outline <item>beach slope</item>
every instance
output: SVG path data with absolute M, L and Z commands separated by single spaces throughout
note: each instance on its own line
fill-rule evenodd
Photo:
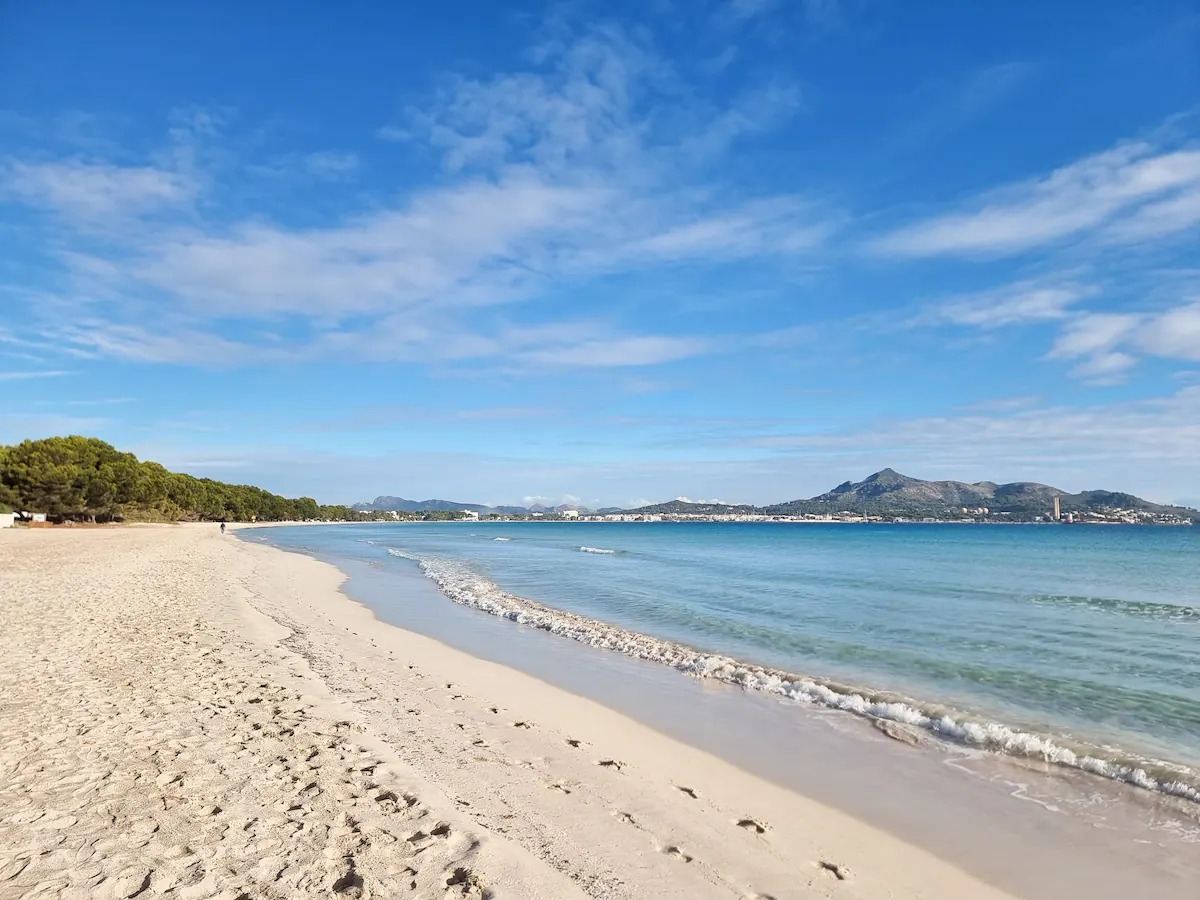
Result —
M 612 711 L 526 676 L 379 622 L 339 592 L 342 573 L 318 561 L 220 535 L 214 525 L 7 532 L 0 545 L 0 897 L 242 897 L 777 898 L 998 898 L 1006 895 L 902 840 L 759 779 Z

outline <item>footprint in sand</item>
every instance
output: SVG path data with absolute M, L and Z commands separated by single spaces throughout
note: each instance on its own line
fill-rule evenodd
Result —
M 419 830 L 406 839 L 407 842 L 415 845 L 423 842 L 433 837 L 448 837 L 451 831 L 450 825 L 443 822 L 434 827 L 429 833 Z
M 672 845 L 661 850 L 661 852 L 670 857 L 684 863 L 691 863 L 694 857 L 686 853 L 676 846 Z
M 454 892 L 465 897 L 475 896 L 486 899 L 492 896 L 490 891 L 482 887 L 477 877 L 468 869 L 461 867 L 456 867 L 446 880 L 446 887 L 459 889 Z
M 846 881 L 849 877 L 849 872 L 844 866 L 828 861 L 823 860 L 816 863 L 818 868 L 840 881 Z
M 766 833 L 767 827 L 753 819 L 749 818 L 744 818 L 734 822 L 737 826 L 760 835 Z

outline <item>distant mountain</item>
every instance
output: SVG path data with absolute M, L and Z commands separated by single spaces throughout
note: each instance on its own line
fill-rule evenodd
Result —
M 679 515 L 826 515 L 837 511 L 896 518 L 948 518 L 970 516 L 1004 517 L 1008 520 L 1028 520 L 1050 513 L 1056 496 L 1062 513 L 1099 513 L 1117 509 L 1178 516 L 1200 522 L 1200 511 L 1185 507 L 1155 504 L 1127 493 L 1098 490 L 1070 493 L 1055 487 L 1034 482 L 993 483 L 987 482 L 927 481 L 903 475 L 887 467 L 859 482 L 845 482 L 818 496 L 760 507 L 750 505 L 692 501 L 686 498 L 630 509 L 607 507 L 596 511 L 601 514 Z M 524 515 L 560 513 L 569 510 L 590 513 L 586 508 L 564 505 L 552 507 L 489 506 L 440 500 L 413 501 L 391 496 L 381 496 L 369 503 L 354 504 L 353 510 L 391 510 L 407 512 L 438 511 L 473 511 L 481 514 Z M 986 507 L 987 514 L 975 512 Z
M 664 503 L 656 504 L 629 510 L 615 510 L 615 512 L 623 512 L 631 514 L 650 515 L 724 515 L 751 514 L 757 511 L 755 507 L 747 505 L 736 505 L 716 503 L 706 503 L 678 499 Z
M 859 512 L 864 514 L 904 517 L 939 516 L 949 512 L 987 508 L 989 515 L 1007 514 L 1018 517 L 1042 516 L 1051 509 L 1057 495 L 1062 513 L 1100 512 L 1111 508 L 1156 513 L 1172 513 L 1188 517 L 1200 516 L 1195 510 L 1152 503 L 1127 493 L 1095 490 L 1073 494 L 1048 485 L 1032 482 L 998 484 L 988 481 L 971 484 L 953 481 L 927 481 L 905 476 L 887 467 L 859 482 L 846 482 L 825 493 L 807 500 L 799 500 L 763 507 L 760 512 L 770 515 L 818 514 L 839 511 Z
M 361 511 L 390 511 L 413 512 L 436 511 L 472 511 L 482 514 L 501 512 L 526 513 L 525 507 L 490 507 L 478 504 L 462 503 L 435 499 L 418 501 L 409 500 L 399 497 L 385 495 L 376 497 L 374 501 L 354 504 L 351 508 Z
M 383 495 L 370 502 L 353 504 L 352 509 L 360 511 L 396 511 L 400 512 L 453 511 L 471 511 L 484 515 L 494 514 L 511 515 L 527 515 L 533 513 L 559 513 L 569 510 L 587 511 L 582 508 L 565 504 L 553 507 L 535 505 L 531 507 L 515 506 L 491 506 L 434 499 L 429 500 L 415 501 L 393 496 Z

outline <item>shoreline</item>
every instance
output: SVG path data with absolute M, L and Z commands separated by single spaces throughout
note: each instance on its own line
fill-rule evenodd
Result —
M 896 690 L 785 669 L 745 656 L 738 657 L 638 631 L 512 593 L 478 574 L 465 585 L 456 573 L 444 572 L 420 555 L 394 548 L 385 548 L 389 555 L 414 563 L 445 598 L 462 606 L 591 647 L 664 666 L 686 676 L 723 683 L 741 689 L 838 710 L 872 723 L 899 741 L 929 739 L 964 748 L 984 750 L 1015 762 L 1041 763 L 1175 799 L 1186 806 L 1185 816 L 1200 817 L 1200 769 L 1190 763 L 1137 748 L 1136 741 L 1122 745 L 1060 729 L 1033 730 L 995 714 L 900 692 Z M 622 552 L 582 545 L 577 550 L 599 555 Z M 269 525 L 242 526 L 260 529 Z
M 978 521 L 947 519 L 924 521 L 902 519 L 856 520 L 822 519 L 732 519 L 678 517 L 623 521 L 587 518 L 573 519 L 516 518 L 436 520 L 438 524 L 452 525 L 534 524 L 629 525 L 682 524 L 767 525 L 792 524 L 819 525 L 877 525 L 918 526 L 941 525 L 1012 526 L 1059 526 L 1063 527 L 1100 526 L 1139 528 L 1162 528 L 1195 527 L 1196 522 L 1110 522 L 1106 521 L 1054 522 L 1020 521 Z M 404 524 L 414 525 L 427 524 L 433 520 L 411 519 L 369 519 L 352 521 L 295 521 L 231 523 L 242 529 L 275 527 Z M 213 524 L 209 523 L 177 523 L 182 524 Z
M 543 687 L 600 702 L 604 710 L 631 717 L 657 732 L 726 760 L 742 773 L 750 773 L 921 845 L 1022 896 L 1055 898 L 1084 884 L 1091 898 L 1122 898 L 1150 888 L 1155 897 L 1188 896 L 1182 885 L 1200 874 L 1190 850 L 1200 834 L 1188 813 L 1178 834 L 1163 824 L 1181 813 L 1169 804 L 1187 802 L 1128 785 L 1027 760 L 977 751 L 932 753 L 928 743 L 908 748 L 902 736 L 871 728 L 866 719 L 802 704 L 780 717 L 779 701 L 741 688 L 678 676 L 672 668 L 568 641 L 536 628 L 512 629 L 512 622 L 454 603 L 424 575 L 384 575 L 378 561 L 324 558 L 346 575 L 341 591 L 374 622 L 389 622 L 411 638 L 432 637 L 443 654 L 466 653 L 472 662 L 482 658 L 534 678 Z M 698 699 L 712 700 L 715 687 L 730 703 L 705 703 L 710 725 L 720 722 L 773 741 L 772 724 L 785 720 L 796 726 L 786 741 L 802 754 L 798 760 L 743 743 L 734 753 L 726 736 L 715 739 L 705 722 L 682 723 L 679 711 Z M 378 590 L 422 593 L 421 601 L 459 613 L 447 634 L 383 613 L 388 601 Z M 665 699 L 660 704 L 632 703 L 628 692 L 595 687 L 611 678 L 633 677 L 637 694 L 660 689 Z M 1099 801 L 1095 781 L 1120 808 L 1095 810 L 1088 807 Z M 553 646 L 559 661 L 537 666 L 530 664 Z M 642 672 L 613 673 L 618 661 L 646 669 Z M 829 729 L 850 733 L 839 743 L 823 736 Z M 824 773 L 817 777 L 792 777 L 811 766 Z M 465 644 L 458 627 L 482 632 Z M 365 593 L 362 578 L 377 582 L 375 595 Z M 947 814 L 961 821 L 968 834 L 945 822 Z M 604 660 L 593 667 L 584 667 L 582 654 Z M 590 674 L 566 679 L 563 674 L 583 667 Z M 313 560 L 312 553 L 288 547 L 286 551 Z M 520 646 L 510 653 L 498 649 L 516 641 Z M 746 715 L 749 699 L 761 715 Z M 1087 814 L 1077 820 L 1067 806 Z M 863 753 L 864 740 L 877 746 Z M 864 774 L 853 775 L 855 765 L 864 767 Z M 892 779 L 873 776 L 886 770 Z
M 581 830 L 560 838 L 576 849 L 608 842 L 614 872 L 629 863 L 671 863 L 627 896 L 676 896 L 663 883 L 683 864 L 689 876 L 697 862 L 710 872 L 678 896 L 785 897 L 833 896 L 830 887 L 845 883 L 861 898 L 997 898 L 1014 896 L 885 831 L 788 790 L 614 710 L 511 667 L 468 654 L 448 644 L 381 620 L 372 608 L 345 591 L 348 575 L 330 562 L 268 545 L 238 542 L 249 548 L 321 566 L 335 577 L 340 608 L 327 615 L 320 642 L 306 636 L 301 652 L 312 663 L 329 637 L 366 651 L 356 638 L 371 632 L 368 642 L 378 661 L 402 654 L 411 661 L 391 672 L 404 680 L 406 671 L 416 671 L 415 684 L 437 683 L 423 691 L 448 692 L 457 705 L 449 711 L 438 704 L 404 709 L 427 724 L 432 715 L 463 716 L 475 727 L 498 737 L 472 738 L 469 746 L 504 750 L 503 769 L 528 772 L 527 777 L 510 781 L 509 787 L 543 817 L 558 818 L 553 827 Z M 563 806 L 582 793 L 591 814 L 585 822 L 561 814 Z M 363 689 L 375 690 L 383 673 L 375 670 L 342 686 L 360 696 Z M 496 788 L 488 779 L 472 799 L 472 809 Z M 314 665 L 324 671 L 347 655 L 343 650 Z M 612 881 L 594 896 L 624 896 Z M 440 768 L 436 781 L 453 778 L 461 768 Z M 267 613 L 278 620 L 290 612 L 278 606 Z M 697 823 L 697 807 L 714 821 Z M 805 848 L 809 859 L 795 857 L 796 847 Z M 475 757 L 490 770 L 495 761 Z M 458 733 L 472 729 L 455 720 Z
M 714 681 L 799 702 L 811 703 L 898 728 L 897 739 L 905 740 L 904 730 L 911 729 L 913 741 L 921 734 L 962 746 L 981 749 L 1008 757 L 1044 762 L 1200 805 L 1200 785 L 1182 778 L 1196 775 L 1181 764 L 1124 753 L 1102 758 L 1103 748 L 1076 740 L 1070 747 L 1061 735 L 1033 733 L 934 702 L 925 702 L 889 691 L 845 684 L 827 677 L 799 674 L 634 631 L 507 592 L 497 586 L 485 596 L 459 585 L 455 579 L 431 568 L 420 556 L 390 547 L 387 554 L 415 562 L 450 601 L 518 624 L 544 631 L 588 646 L 663 665 L 686 676 Z M 616 551 L 580 546 L 585 553 L 612 553 Z
M 187 526 L 26 533 L 0 537 L 0 593 L 10 618 L 3 641 L 0 762 L 6 775 L 1 834 L 0 896 L 209 895 L 292 896 L 394 896 L 416 884 L 417 896 L 570 897 L 720 897 L 1000 898 L 1011 896 L 884 832 L 742 772 L 601 706 L 386 624 L 341 592 L 344 573 L 317 560 Z
M 599 703 L 384 621 L 346 591 L 347 573 L 313 557 L 218 534 L 207 526 L 142 527 L 0 535 L 0 594 L 12 624 L 0 638 L 0 762 L 6 775 L 0 818 L 0 850 L 0 898 L 42 889 L 46 896 L 120 896 L 119 890 L 176 896 L 359 896 L 502 897 L 927 898 L 1061 897 L 1075 877 L 1097 883 L 1093 872 L 1045 871 L 1032 876 L 1045 890 L 1008 893 L 946 859 L 831 805 L 779 786 Z M 1188 897 L 1191 869 L 1181 860 L 1156 873 L 1137 871 L 1089 897 L 1128 896 L 1131 882 L 1157 898 Z M 793 765 L 813 766 L 818 759 L 799 746 Z

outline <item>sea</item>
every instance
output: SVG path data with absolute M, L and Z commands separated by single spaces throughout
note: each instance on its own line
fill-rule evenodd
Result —
M 562 652 L 620 655 L 663 667 L 677 677 L 735 686 L 749 696 L 775 699 L 778 717 L 809 708 L 888 724 L 934 742 L 1041 764 L 1200 805 L 1200 527 L 779 523 L 459 523 L 455 522 L 269 528 L 241 533 L 244 538 L 317 556 L 344 567 L 369 565 L 378 599 L 419 573 L 438 587 L 422 603 L 454 604 L 518 630 L 542 632 Z

